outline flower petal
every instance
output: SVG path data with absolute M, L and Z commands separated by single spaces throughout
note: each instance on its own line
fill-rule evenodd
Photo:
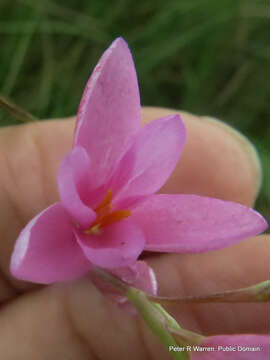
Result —
M 134 264 L 111 271 L 112 274 L 120 279 L 129 285 L 135 287 L 144 291 L 148 294 L 153 295 L 157 295 L 157 281 L 154 272 L 150 266 L 144 261 L 136 261 Z M 90 272 L 91 279 L 99 290 L 108 298 L 113 302 L 118 304 L 121 308 L 126 310 L 133 315 L 137 313 L 133 305 L 120 293 L 116 289 L 116 288 L 107 282 L 104 281 L 98 276 L 93 272 Z
M 198 345 L 204 347 L 211 347 L 215 349 L 215 351 L 193 351 L 191 358 L 193 360 L 210 360 L 214 358 L 216 360 L 227 360 L 228 358 L 232 358 L 236 360 L 252 360 L 256 359 L 265 360 L 270 360 L 270 336 L 264 335 L 260 335 L 246 334 L 244 335 L 228 335 L 212 336 L 206 338 Z
M 109 269 L 113 269 L 130 265 L 135 262 L 143 250 L 145 243 L 144 235 L 140 229 L 128 220 L 123 220 L 101 229 L 102 233 L 97 235 L 88 235 L 79 230 L 76 230 L 76 237 L 86 257 L 94 264 L 101 267 Z
M 142 228 L 145 234 L 146 240 L 146 250 L 157 251 L 192 253 L 196 253 L 223 248 L 231 245 L 241 240 L 257 234 L 265 230 L 267 226 L 265 219 L 257 212 L 245 206 L 235 203 L 212 198 L 203 197 L 194 195 L 165 195 L 164 194 L 151 196 L 132 211 L 132 221 Z
M 131 146 L 119 163 L 111 182 L 110 188 L 115 192 L 121 190 L 115 199 L 116 203 L 124 199 L 139 197 L 155 193 L 166 181 L 175 167 L 185 143 L 186 133 L 185 127 L 179 115 L 171 115 L 153 121 L 140 130 L 135 137 Z
M 45 284 L 58 281 L 65 281 L 74 279 L 84 274 L 90 269 L 91 265 L 84 255 L 77 243 L 72 231 L 73 225 L 68 215 L 60 203 L 57 203 L 52 205 L 33 218 L 23 230 L 18 238 L 12 255 L 11 264 L 11 273 L 16 277 L 20 279 Z
M 83 95 L 79 109 L 74 141 L 74 145 L 80 145 L 84 147 L 91 156 L 91 165 L 93 170 L 94 182 L 98 187 L 105 182 L 107 178 L 130 138 L 140 127 L 141 113 L 139 93 L 136 72 L 130 51 L 127 44 L 122 38 L 117 38 L 102 56 L 87 84 Z
M 72 217 L 74 219 L 84 228 L 88 228 L 93 221 L 95 220 L 96 216 L 95 212 L 82 201 L 84 193 L 87 192 L 89 178 L 90 160 L 86 150 L 82 147 L 76 145 L 70 153 L 65 156 L 60 166 L 58 176 L 58 186 L 62 204 Z
M 153 295 L 157 295 L 157 281 L 153 269 L 144 261 L 136 261 L 135 263 L 129 266 L 122 268 L 117 269 L 112 271 L 112 274 L 116 276 L 125 282 L 129 285 L 142 290 L 148 294 Z
M 136 261 L 134 264 L 128 267 L 116 269 L 116 270 L 111 272 L 129 285 L 138 289 L 142 290 L 150 295 L 157 295 L 157 282 L 154 271 L 152 269 L 145 261 Z M 129 314 L 134 315 L 138 314 L 136 309 L 133 304 L 129 302 L 127 298 L 123 296 L 117 296 L 112 294 L 111 299 L 118 303 L 119 307 L 123 310 L 127 311 Z

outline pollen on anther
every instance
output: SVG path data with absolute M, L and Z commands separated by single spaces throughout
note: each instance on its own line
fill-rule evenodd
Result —
M 84 231 L 84 233 L 88 235 L 91 234 L 95 235 L 99 235 L 101 230 L 100 231 L 100 226 L 101 225 L 97 224 L 93 226 L 89 229 Z

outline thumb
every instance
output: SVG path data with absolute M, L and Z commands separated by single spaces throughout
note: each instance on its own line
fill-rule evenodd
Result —
M 27 360 L 41 360 L 45 359 L 72 360 L 113 359 L 126 358 L 128 353 L 129 360 L 146 359 L 170 359 L 168 353 L 158 342 L 144 323 L 138 316 L 131 315 L 119 309 L 100 294 L 92 284 L 88 276 L 78 281 L 67 284 L 56 284 L 24 295 L 2 308 L 0 315 L 0 340 L 1 358 L 8 360 L 14 359 Z

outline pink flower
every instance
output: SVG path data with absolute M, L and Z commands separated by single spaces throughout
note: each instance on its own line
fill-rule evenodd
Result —
M 186 136 L 185 127 L 179 115 L 169 116 L 156 120 L 141 128 L 140 100 L 136 74 L 130 51 L 124 40 L 120 38 L 115 40 L 101 58 L 86 86 L 79 109 L 72 150 L 63 160 L 59 170 L 58 179 L 60 201 L 47 208 L 30 221 L 20 234 L 15 246 L 11 262 L 11 272 L 16 278 L 41 283 L 72 280 L 88 272 L 93 264 L 125 275 L 129 272 L 129 282 L 156 291 L 154 276 L 145 263 L 136 262 L 143 250 L 189 253 L 220 249 L 252 235 L 262 232 L 266 227 L 266 222 L 257 212 L 239 204 L 193 195 L 177 195 L 155 194 L 167 180 L 177 163 L 184 145 Z M 142 277 L 146 279 L 143 285 Z
M 213 359 L 218 360 L 225 360 L 229 359 L 242 360 L 252 360 L 256 359 L 265 360 L 270 360 L 270 336 L 264 335 L 257 335 L 250 334 L 246 335 L 223 335 L 207 337 L 197 346 L 202 347 L 205 349 L 210 348 L 209 351 L 195 351 L 192 353 L 191 360 L 209 360 Z M 196 349 L 196 344 L 194 346 Z M 191 347 L 193 350 L 193 345 Z M 210 349 L 214 349 L 214 351 Z

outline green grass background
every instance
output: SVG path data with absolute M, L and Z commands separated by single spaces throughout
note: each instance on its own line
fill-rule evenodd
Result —
M 151 0 L 147 1 L 121 0 L 53 0 L 0 0 L 0 88 L 0 93 L 6 95 L 39 118 L 61 117 L 75 114 L 85 82 L 101 54 L 114 38 L 121 35 L 128 41 L 135 59 L 140 85 L 143 104 L 179 108 L 198 114 L 215 116 L 239 129 L 254 142 L 257 147 L 263 163 L 264 179 L 262 194 L 258 199 L 257 208 L 267 216 L 270 216 L 270 103 L 270 0 Z M 15 123 L 1 111 L 0 125 Z

